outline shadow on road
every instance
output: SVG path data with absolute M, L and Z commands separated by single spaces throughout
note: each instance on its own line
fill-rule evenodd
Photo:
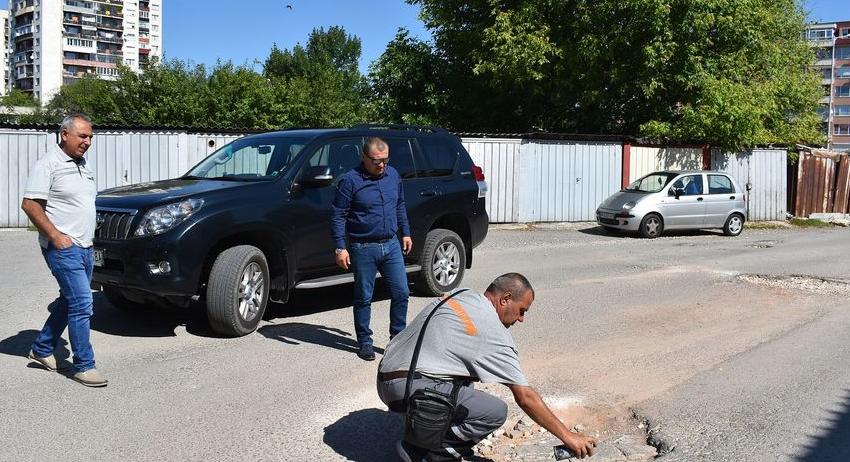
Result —
M 91 329 L 106 334 L 127 337 L 171 337 L 176 335 L 175 330 L 176 326 L 185 326 L 187 332 L 197 336 L 218 338 L 223 337 L 211 330 L 204 311 L 197 305 L 193 304 L 185 308 L 177 307 L 165 308 L 157 306 L 137 306 L 117 307 L 112 305 L 101 292 L 94 292 L 94 314 L 91 319 Z
M 259 333 L 267 338 L 277 340 L 289 345 L 298 345 L 302 343 L 310 343 L 353 353 L 358 352 L 358 344 L 352 333 L 335 328 L 305 323 L 292 322 L 283 324 L 262 326 L 258 329 Z M 375 352 L 383 355 L 384 349 L 376 347 Z
M 591 228 L 577 230 L 580 233 L 596 236 L 602 236 L 614 238 L 619 238 L 642 239 L 638 232 L 634 231 L 609 231 L 599 226 Z M 662 237 L 669 237 L 676 236 L 680 237 L 693 236 L 699 236 L 722 235 L 722 232 L 716 230 L 699 229 L 695 230 L 676 230 L 664 231 Z
M 383 410 L 372 408 L 352 412 L 324 428 L 323 442 L 347 460 L 358 462 L 365 462 L 397 460 L 395 445 L 398 440 L 402 438 L 403 420 L 400 415 Z
M 845 389 L 843 398 L 836 405 L 840 410 L 827 410 L 826 412 L 831 415 L 819 428 L 809 432 L 810 443 L 802 448 L 803 454 L 796 459 L 799 462 L 843 462 L 850 461 L 850 389 Z
M 14 335 L 0 341 L 0 353 L 12 356 L 27 357 L 31 347 L 35 339 L 40 332 L 34 329 L 20 331 Z M 70 352 L 67 347 L 68 343 L 64 338 L 60 338 L 53 355 L 59 360 L 63 360 L 70 357 Z
M 295 317 L 352 307 L 353 289 L 352 284 L 344 284 L 317 289 L 307 289 L 293 290 L 287 303 L 283 304 L 277 303 L 269 303 L 264 319 L 268 320 Z M 381 279 L 377 279 L 372 302 L 388 300 L 390 296 L 388 289 Z

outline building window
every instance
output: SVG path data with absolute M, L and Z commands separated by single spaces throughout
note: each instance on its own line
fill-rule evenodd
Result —
M 821 69 L 823 77 L 823 79 L 831 79 L 832 75 L 832 69 L 830 68 L 825 68 Z
M 850 36 L 850 28 L 841 28 L 840 31 L 839 35 L 842 37 L 845 37 Z
M 837 77 L 842 78 L 850 78 L 850 66 L 843 66 L 839 68 L 838 67 L 836 74 Z
M 830 28 L 826 28 L 822 29 L 811 29 L 807 30 L 807 39 L 812 40 L 816 40 L 831 39 L 833 35 L 833 30 Z
M 835 106 L 834 115 L 837 116 L 850 116 L 850 105 L 837 105 Z
M 850 135 L 850 124 L 835 124 L 833 133 L 836 135 Z
M 850 59 L 850 46 L 839 46 L 835 48 L 835 58 L 838 59 Z
M 835 97 L 850 97 L 850 84 L 846 84 L 841 86 L 835 87 Z

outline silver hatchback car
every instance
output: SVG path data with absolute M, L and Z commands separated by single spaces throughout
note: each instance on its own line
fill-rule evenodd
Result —
M 600 204 L 596 212 L 597 223 L 607 230 L 638 231 L 643 237 L 652 238 L 660 236 L 664 230 L 684 229 L 721 228 L 726 236 L 739 236 L 747 219 L 746 192 L 728 173 L 714 171 L 661 171 L 649 174 L 635 181 L 625 189 L 615 193 Z

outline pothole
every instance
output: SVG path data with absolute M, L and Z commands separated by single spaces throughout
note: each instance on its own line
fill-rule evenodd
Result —
M 749 245 L 749 247 L 762 249 L 767 248 L 772 248 L 780 243 L 782 241 L 766 240 L 759 240 Z
M 648 421 L 632 411 L 596 408 L 572 407 L 572 411 L 578 411 L 570 421 L 577 422 L 571 429 L 576 432 L 595 437 L 598 442 L 592 460 L 602 462 L 649 461 L 668 451 L 659 451 L 660 446 L 651 439 L 652 433 Z M 525 415 L 513 415 L 502 428 L 493 433 L 475 447 L 477 460 L 500 462 L 548 462 L 554 460 L 554 447 L 563 444 L 555 436 L 541 428 Z M 567 462 L 572 462 L 582 460 L 568 457 Z
M 824 278 L 802 275 L 778 276 L 751 274 L 738 275 L 738 280 L 754 284 L 791 290 L 796 290 L 828 295 L 850 295 L 850 282 L 838 279 Z

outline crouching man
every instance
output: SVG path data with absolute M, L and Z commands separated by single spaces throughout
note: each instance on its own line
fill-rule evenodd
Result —
M 411 392 L 425 387 L 449 394 L 458 383 L 456 411 L 450 428 L 443 437 L 442 449 L 424 450 L 401 440 L 397 446 L 398 454 L 405 462 L 436 461 L 456 461 L 472 455 L 474 445 L 504 424 L 507 417 L 507 405 L 499 399 L 473 387 L 472 382 L 502 383 L 510 389 L 517 404 L 536 422 L 558 438 L 579 457 L 591 455 L 596 444 L 595 439 L 571 432 L 552 412 L 533 388 L 529 386 L 520 366 L 516 347 L 507 329 L 518 321 L 522 322 L 534 299 L 534 291 L 527 279 L 519 273 L 508 273 L 495 279 L 483 294 L 468 290 L 456 294 L 440 307 L 428 323 L 417 362 Z M 379 366 L 377 387 L 380 398 L 393 412 L 404 412 L 404 398 L 408 371 L 418 337 L 426 318 L 439 301 L 435 301 L 419 313 L 412 323 L 391 341 Z

